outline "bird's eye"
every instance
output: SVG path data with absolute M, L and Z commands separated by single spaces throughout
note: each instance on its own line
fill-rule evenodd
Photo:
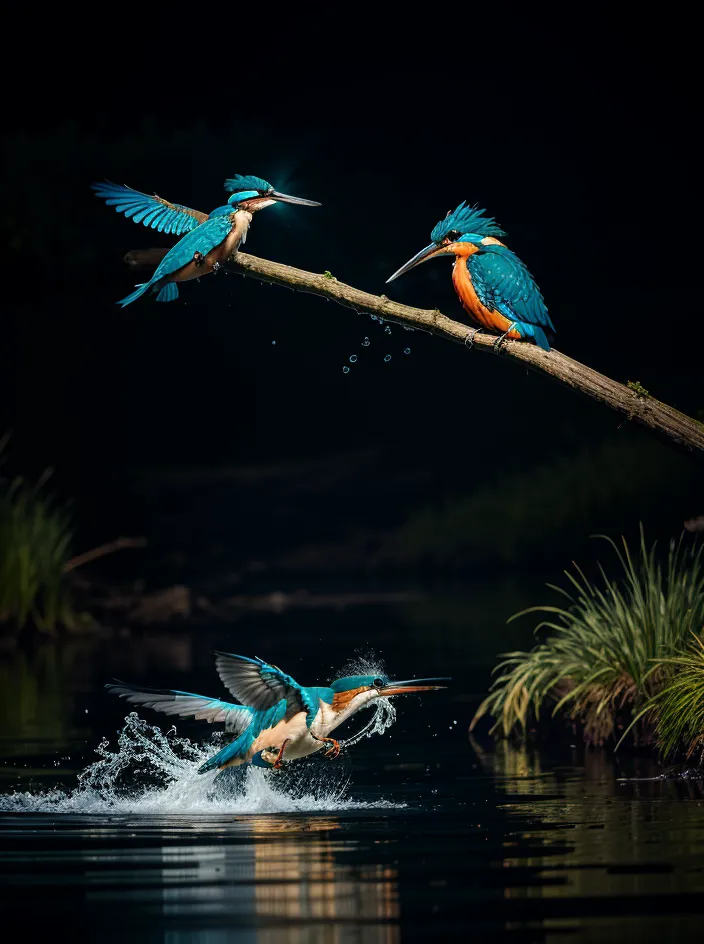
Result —
M 459 231 L 456 230 L 452 230 L 447 233 L 445 238 L 446 242 L 453 242 L 457 240 L 461 235 Z
M 384 684 L 383 679 L 377 677 L 373 681 L 373 686 L 377 689 L 379 689 L 383 688 Z

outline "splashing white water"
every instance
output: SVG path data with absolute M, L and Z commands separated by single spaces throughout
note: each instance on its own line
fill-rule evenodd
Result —
M 107 740 L 102 741 L 96 751 L 101 758 L 78 776 L 78 786 L 72 790 L 54 789 L 38 793 L 26 791 L 0 795 L 0 812 L 69 813 L 91 814 L 120 813 L 168 814 L 173 813 L 222 813 L 237 814 L 302 813 L 377 808 L 395 808 L 400 805 L 385 801 L 365 802 L 348 797 L 349 776 L 341 766 L 304 761 L 278 771 L 247 767 L 234 768 L 219 774 L 198 775 L 198 768 L 221 744 L 214 744 L 218 735 L 206 745 L 196 745 L 186 738 L 177 738 L 174 727 L 166 733 L 142 720 L 132 711 L 119 735 L 117 748 L 113 753 Z
M 375 699 L 361 710 L 375 709 L 374 715 L 360 731 L 346 739 L 340 741 L 341 745 L 346 748 L 355 745 L 364 738 L 382 734 L 396 721 L 396 710 L 390 699 L 385 697 L 380 697 Z M 344 665 L 336 677 L 360 675 L 386 675 L 384 662 L 371 650 L 365 651 L 358 650 L 356 656 Z

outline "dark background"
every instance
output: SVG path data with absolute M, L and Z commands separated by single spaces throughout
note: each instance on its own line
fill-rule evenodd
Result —
M 57 494 L 75 499 L 78 550 L 123 533 L 147 534 L 151 550 L 105 564 L 128 572 L 168 558 L 175 569 L 241 566 L 247 574 L 327 571 L 418 573 L 544 568 L 547 562 L 567 563 L 594 530 L 633 534 L 641 519 L 651 535 L 677 535 L 684 518 L 703 512 L 698 468 L 616 414 L 522 368 L 393 326 L 390 337 L 377 323 L 319 299 L 229 275 L 186 285 L 178 303 L 159 306 L 145 299 L 123 311 L 114 304 L 135 282 L 120 260 L 130 248 L 172 244 L 114 213 L 91 195 L 90 182 L 106 178 L 207 211 L 223 202 L 222 180 L 236 172 L 263 176 L 281 190 L 322 201 L 320 210 L 279 206 L 256 216 L 246 248 L 257 255 L 335 276 L 364 290 L 464 317 L 451 285 L 449 261 L 425 266 L 385 290 L 386 277 L 427 242 L 433 224 L 464 198 L 495 215 L 540 285 L 557 328 L 557 348 L 617 380 L 638 380 L 656 396 L 694 415 L 704 408 L 697 337 L 697 265 L 683 226 L 693 215 L 694 124 L 686 24 L 674 11 L 655 20 L 638 11 L 621 22 L 610 8 L 574 5 L 560 17 L 495 5 L 486 9 L 446 7 L 388 22 L 351 6 L 288 22 L 254 11 L 197 8 L 169 13 L 169 29 L 129 7 L 103 8 L 100 20 L 73 7 L 55 22 L 10 24 L 21 68 L 6 85 L 1 213 L 4 263 L 2 429 L 14 430 L 7 465 L 32 477 L 52 465 Z M 353 353 L 360 357 L 347 375 L 341 370 Z

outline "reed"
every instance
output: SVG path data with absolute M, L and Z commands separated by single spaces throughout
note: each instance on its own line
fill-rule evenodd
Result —
M 692 632 L 700 632 L 704 622 L 704 571 L 701 547 L 685 543 L 682 538 L 670 542 L 665 561 L 661 561 L 655 544 L 648 548 L 641 528 L 639 544 L 634 555 L 623 537 L 619 544 L 602 535 L 616 556 L 617 577 L 610 579 L 600 563 L 598 580 L 589 580 L 576 564 L 573 571 L 565 571 L 568 588 L 547 585 L 562 595 L 564 606 L 537 605 L 514 615 L 511 620 L 536 612 L 545 616 L 534 630 L 545 638 L 530 651 L 506 653 L 495 671 L 500 673 L 472 720 L 472 729 L 485 714 L 494 717 L 493 733 L 524 736 L 529 723 L 547 709 L 555 716 L 564 715 L 581 726 L 586 741 L 599 745 L 615 737 L 617 721 L 623 718 L 638 738 L 652 734 L 655 712 L 642 710 L 672 682 L 671 660 L 678 659 Z
M 60 624 L 72 628 L 75 618 L 65 574 L 74 533 L 68 508 L 53 500 L 46 492 L 46 475 L 37 483 L 28 485 L 21 477 L 0 481 L 0 623 L 7 623 L 21 630 L 30 622 L 39 630 L 53 632 Z M 8 441 L 6 437 L 0 444 L 0 453 Z

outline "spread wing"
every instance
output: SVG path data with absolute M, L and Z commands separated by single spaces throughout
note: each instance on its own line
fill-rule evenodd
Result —
M 106 182 L 91 185 L 97 196 L 105 200 L 108 206 L 114 206 L 116 210 L 136 222 L 161 232 L 182 235 L 194 229 L 208 218 L 208 214 L 180 205 L 172 203 L 156 195 L 150 196 L 123 185 Z
M 143 705 L 170 716 L 193 717 L 198 720 L 204 720 L 210 723 L 223 723 L 228 731 L 240 734 L 247 728 L 252 719 L 252 711 L 245 707 L 191 693 L 173 690 L 140 688 L 124 683 L 106 685 L 106 689 L 133 704 Z
M 216 667 L 223 683 L 236 698 L 244 704 L 260 711 L 271 709 L 280 702 L 286 701 L 286 719 L 302 711 L 310 712 L 315 706 L 302 688 L 295 680 L 276 667 L 268 664 L 257 658 L 253 659 L 242 656 L 220 652 L 216 652 Z
M 518 321 L 555 331 L 542 295 L 529 270 L 512 251 L 503 246 L 487 245 L 468 259 L 468 266 L 474 287 L 481 302 L 486 308 L 500 312 L 512 321 Z
M 152 279 L 153 282 L 176 271 L 192 261 L 196 252 L 200 252 L 204 256 L 223 241 L 230 233 L 233 225 L 231 217 L 235 216 L 234 212 L 230 214 L 211 217 L 190 232 L 186 233 L 166 255 L 157 268 Z

